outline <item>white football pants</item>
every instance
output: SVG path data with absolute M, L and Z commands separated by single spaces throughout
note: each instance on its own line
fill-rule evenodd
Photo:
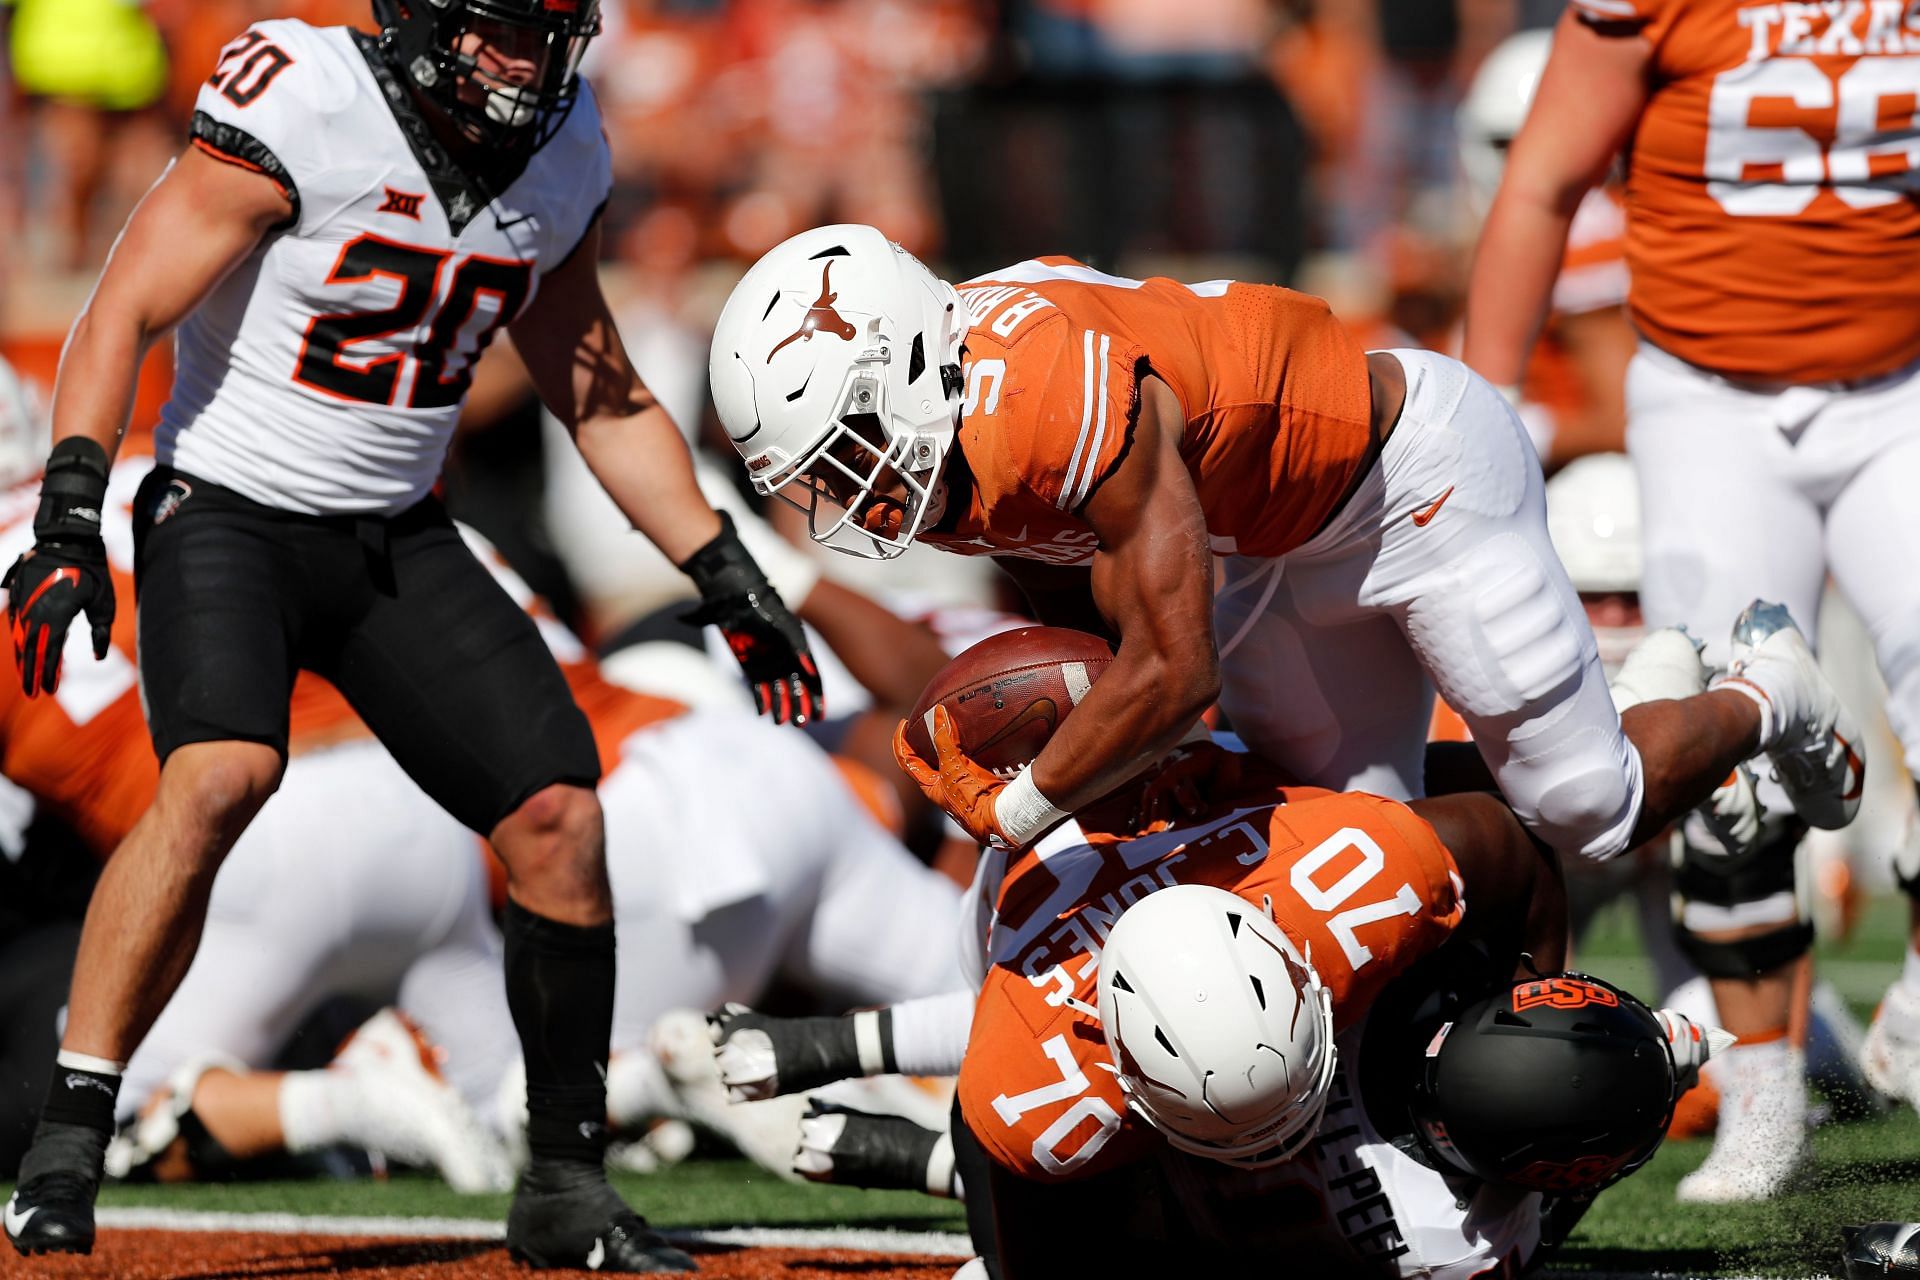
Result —
M 1864 621 L 1891 695 L 1887 712 L 1911 770 L 1920 776 L 1920 490 L 1920 364 L 1863 384 L 1760 390 L 1738 387 L 1643 343 L 1628 372 L 1628 448 L 1640 480 L 1645 558 L 1642 603 L 1649 626 L 1685 624 L 1714 664 L 1726 663 L 1731 625 L 1740 611 L 1756 597 L 1784 603 L 1810 638 L 1815 634 L 1822 591 L 1828 571 Z
M 1222 706 L 1247 744 L 1311 783 L 1404 799 L 1423 795 L 1425 745 L 1434 688 L 1461 714 L 1511 806 L 1541 840 L 1565 852 L 1607 859 L 1625 850 L 1644 798 L 1639 756 L 1621 731 L 1585 612 L 1548 540 L 1540 465 L 1521 424 L 1497 391 L 1457 361 L 1426 351 L 1396 350 L 1408 378 L 1405 408 L 1376 465 L 1330 526 L 1301 548 L 1279 559 L 1228 558 L 1214 617 L 1223 666 Z

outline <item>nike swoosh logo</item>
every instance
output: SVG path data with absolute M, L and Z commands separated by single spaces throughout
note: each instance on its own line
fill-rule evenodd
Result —
M 585 1267 L 589 1270 L 599 1270 L 605 1262 L 606 1251 L 603 1238 L 596 1238 L 592 1249 L 585 1259 Z
M 28 1208 L 23 1211 L 16 1211 L 18 1195 L 17 1190 L 9 1199 L 4 1210 L 4 1220 L 7 1233 L 16 1238 L 23 1232 L 38 1211 L 38 1207 Z
M 1450 487 L 1429 505 L 1423 509 L 1414 513 L 1411 518 L 1415 527 L 1425 527 L 1437 514 L 1454 490 L 1453 486 Z
M 1044 721 L 1050 731 L 1057 722 L 1057 708 L 1050 698 L 1041 698 L 1030 704 L 1019 715 L 976 749 L 976 753 L 982 754 L 1016 736 L 1037 721 Z

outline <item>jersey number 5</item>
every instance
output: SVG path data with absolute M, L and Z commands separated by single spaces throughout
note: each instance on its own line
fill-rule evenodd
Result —
M 297 382 L 341 399 L 380 405 L 395 405 L 403 370 L 410 360 L 413 367 L 407 407 L 442 408 L 459 403 L 471 381 L 471 366 L 492 339 L 494 332 L 514 318 L 530 292 L 532 263 L 468 255 L 453 268 L 451 284 L 422 341 L 389 355 L 353 357 L 345 348 L 416 330 L 440 297 L 440 276 L 453 254 L 394 242 L 366 233 L 346 245 L 327 278 L 327 284 L 359 284 L 382 276 L 400 283 L 399 297 L 386 309 L 319 315 L 309 323 L 294 376 Z M 494 308 L 473 334 L 472 350 L 450 369 L 460 339 L 478 313 L 482 296 L 493 298 Z

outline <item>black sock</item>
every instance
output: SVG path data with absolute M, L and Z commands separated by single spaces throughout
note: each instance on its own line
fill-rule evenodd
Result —
M 607 1137 L 605 1074 L 611 1030 L 615 977 L 614 926 L 591 927 L 572 926 L 540 916 L 509 900 L 505 914 L 505 964 L 508 1004 L 522 1045 L 526 1065 L 529 1115 L 528 1138 L 533 1167 L 557 1161 L 601 1166 Z
M 43 1123 L 59 1123 L 79 1125 L 107 1134 L 113 1132 L 115 1111 L 122 1078 L 119 1074 L 109 1074 L 64 1065 L 56 1061 L 49 1087 L 48 1097 L 41 1118 Z

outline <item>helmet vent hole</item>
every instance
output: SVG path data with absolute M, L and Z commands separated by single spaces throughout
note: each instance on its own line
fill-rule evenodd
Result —
M 1264 994 L 1263 984 L 1257 976 L 1248 975 L 1255 995 L 1261 1009 L 1265 1010 L 1267 1006 Z
M 1236 913 L 1229 913 L 1227 917 L 1230 931 L 1230 936 L 1237 938 L 1242 922 L 1242 918 L 1240 914 Z
M 927 366 L 924 349 L 923 335 L 917 333 L 912 340 L 909 359 L 908 376 L 909 384 L 916 382 L 925 371 Z
M 780 300 L 780 292 L 775 292 L 770 299 L 762 317 L 763 322 L 769 316 Z
M 1525 1019 L 1517 1016 L 1506 1010 L 1500 1010 L 1495 1013 L 1494 1020 L 1494 1025 L 1526 1028 L 1530 1028 L 1532 1024 Z
M 1180 1055 L 1161 1028 L 1156 1027 L 1154 1034 L 1156 1040 L 1167 1053 L 1177 1059 Z
M 1117 989 L 1132 994 L 1134 990 L 1124 976 L 1124 974 L 1116 972 L 1113 978 L 1113 986 Z
M 851 256 L 849 251 L 844 245 L 837 245 L 821 251 L 811 256 L 809 260 L 817 260 L 825 258 Z

